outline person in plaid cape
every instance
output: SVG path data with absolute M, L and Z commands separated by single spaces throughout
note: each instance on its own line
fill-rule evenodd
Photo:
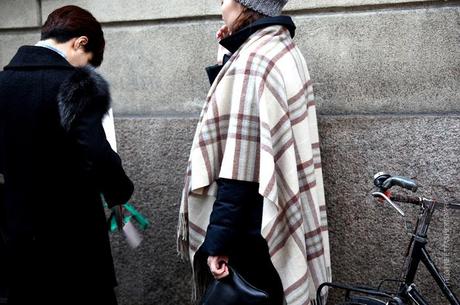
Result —
M 208 76 L 212 84 L 200 117 L 191 150 L 181 203 L 178 233 L 178 251 L 192 263 L 194 279 L 194 300 L 200 300 L 210 276 L 219 279 L 229 275 L 229 264 L 250 283 L 268 293 L 271 305 L 285 304 L 290 305 L 315 304 L 316 290 L 321 283 L 331 280 L 330 255 L 317 123 L 312 85 L 304 58 L 292 39 L 295 34 L 295 26 L 291 18 L 279 15 L 287 0 L 223 0 L 222 14 L 225 24 L 217 33 L 220 45 L 228 51 L 220 64 L 207 68 Z

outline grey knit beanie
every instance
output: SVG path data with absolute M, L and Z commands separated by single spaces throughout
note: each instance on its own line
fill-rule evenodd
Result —
M 280 15 L 283 8 L 289 0 L 235 0 L 238 2 L 244 6 L 245 6 L 257 12 L 267 16 L 276 16 Z

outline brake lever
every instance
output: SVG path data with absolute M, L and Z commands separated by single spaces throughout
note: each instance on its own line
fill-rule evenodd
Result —
M 397 210 L 397 211 L 401 216 L 405 217 L 405 214 L 403 210 L 396 204 L 389 199 L 384 193 L 380 192 L 374 192 L 371 194 L 375 197 L 379 196 L 381 197 L 390 204 L 393 208 Z

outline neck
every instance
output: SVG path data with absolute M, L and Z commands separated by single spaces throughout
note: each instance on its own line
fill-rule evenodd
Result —
M 49 45 L 63 53 L 67 59 L 69 57 L 69 53 L 70 41 L 64 43 L 60 43 L 55 40 L 51 38 L 49 39 L 43 40 L 43 42 Z

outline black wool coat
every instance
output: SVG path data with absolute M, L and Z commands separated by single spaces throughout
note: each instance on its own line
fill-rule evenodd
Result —
M 101 198 L 102 193 L 109 206 L 124 204 L 133 193 L 133 185 L 123 170 L 120 158 L 111 148 L 106 139 L 101 120 L 110 106 L 109 86 L 104 79 L 90 68 L 74 68 L 62 57 L 54 51 L 42 47 L 26 46 L 20 48 L 15 56 L 0 74 L 0 172 L 4 177 L 3 193 L 0 202 L 0 231 L 6 244 L 7 268 L 7 283 L 13 291 L 29 294 L 41 304 L 63 295 L 85 297 L 87 291 L 115 286 L 116 282 L 104 210 Z

